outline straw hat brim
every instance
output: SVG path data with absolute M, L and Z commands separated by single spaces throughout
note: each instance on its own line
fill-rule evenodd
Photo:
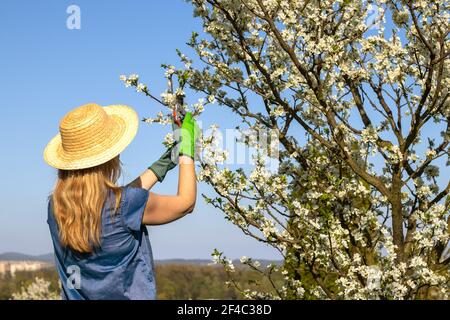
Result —
M 111 132 L 107 141 L 100 141 L 97 143 L 104 146 L 98 150 L 93 154 L 74 155 L 66 153 L 63 148 L 60 133 L 50 140 L 44 151 L 44 159 L 46 163 L 55 168 L 65 170 L 74 170 L 94 167 L 105 163 L 119 155 L 129 145 L 136 135 L 139 124 L 138 116 L 132 108 L 124 105 L 112 105 L 103 107 L 108 116 L 117 124 L 114 128 L 114 132 Z

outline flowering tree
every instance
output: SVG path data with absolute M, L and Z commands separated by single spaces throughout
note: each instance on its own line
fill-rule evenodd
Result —
M 17 292 L 12 294 L 12 299 L 15 300 L 61 300 L 60 293 L 50 290 L 51 283 L 43 278 L 37 277 L 32 283 L 25 287 L 21 287 L 21 292 Z
M 280 268 L 285 280 L 282 285 L 273 282 L 274 292 L 242 292 L 249 298 L 411 299 L 418 298 L 448 298 L 450 277 L 448 249 L 450 228 L 449 211 L 450 202 L 449 161 L 450 76 L 449 1 L 387 0 L 371 1 L 351 0 L 191 0 L 195 14 L 203 21 L 204 35 L 193 33 L 189 43 L 198 56 L 199 68 L 184 53 L 178 52 L 184 67 L 179 69 L 164 64 L 169 89 L 158 98 L 152 95 L 135 74 L 121 79 L 166 107 L 191 108 L 196 115 L 201 114 L 206 104 L 216 102 L 236 113 L 243 142 L 256 150 L 253 170 L 233 169 L 226 165 L 227 151 L 218 147 L 218 126 L 203 136 L 199 178 L 214 188 L 215 196 L 204 196 L 206 201 L 223 212 L 227 218 L 246 234 L 277 249 L 284 256 L 284 265 Z M 272 143 L 263 144 L 247 132 L 269 130 L 277 135 L 280 149 L 277 155 L 272 152 Z M 257 261 L 244 257 L 240 261 L 270 278 L 279 269 L 274 264 L 262 269 Z M 205 96 L 189 107 L 184 102 L 185 90 Z M 231 262 L 216 250 L 213 258 L 224 264 L 232 277 L 234 268 Z M 168 123 L 168 117 L 161 111 L 156 118 L 147 118 L 147 122 Z M 280 165 L 278 170 L 268 170 L 267 161 L 276 156 Z

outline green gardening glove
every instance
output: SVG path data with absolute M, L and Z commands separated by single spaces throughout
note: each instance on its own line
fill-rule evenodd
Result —
M 178 161 L 176 155 L 173 155 L 174 151 L 176 151 L 175 146 L 176 145 L 173 145 L 166 150 L 160 158 L 149 167 L 147 168 L 150 169 L 155 174 L 159 182 L 163 181 L 168 171 L 172 170 L 177 164 Z M 178 127 L 174 124 L 172 124 L 172 129 L 175 131 Z
M 165 152 L 160 158 L 149 167 L 147 168 L 154 172 L 159 182 L 163 181 L 168 171 L 169 171 L 175 167 L 176 165 L 177 164 L 172 161 L 172 153 L 173 147 L 169 147 Z
M 182 124 L 180 136 L 181 140 L 179 144 L 179 155 L 185 155 L 191 157 L 193 160 L 195 157 L 195 145 L 197 140 L 200 135 L 200 129 L 197 124 L 191 113 L 187 112 Z

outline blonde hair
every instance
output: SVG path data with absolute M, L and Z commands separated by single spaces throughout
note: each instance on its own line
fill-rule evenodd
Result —
M 95 247 L 99 247 L 100 242 L 102 219 L 102 211 L 110 189 L 115 193 L 115 207 L 114 212 L 118 212 L 121 196 L 121 189 L 115 184 L 121 174 L 121 169 L 119 155 L 108 162 L 91 168 L 75 170 L 58 170 L 58 177 L 55 188 L 51 196 L 53 201 L 53 212 L 59 228 L 59 236 L 61 245 L 80 253 L 89 253 L 93 251 Z

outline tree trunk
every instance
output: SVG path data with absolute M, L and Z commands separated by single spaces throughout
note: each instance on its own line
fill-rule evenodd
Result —
M 392 207 L 392 217 L 393 239 L 394 245 L 396 245 L 397 261 L 401 262 L 404 261 L 404 246 L 403 223 L 403 213 L 401 199 L 401 192 L 402 184 L 400 167 L 398 165 L 393 168 L 393 175 L 391 191 L 390 200 Z

